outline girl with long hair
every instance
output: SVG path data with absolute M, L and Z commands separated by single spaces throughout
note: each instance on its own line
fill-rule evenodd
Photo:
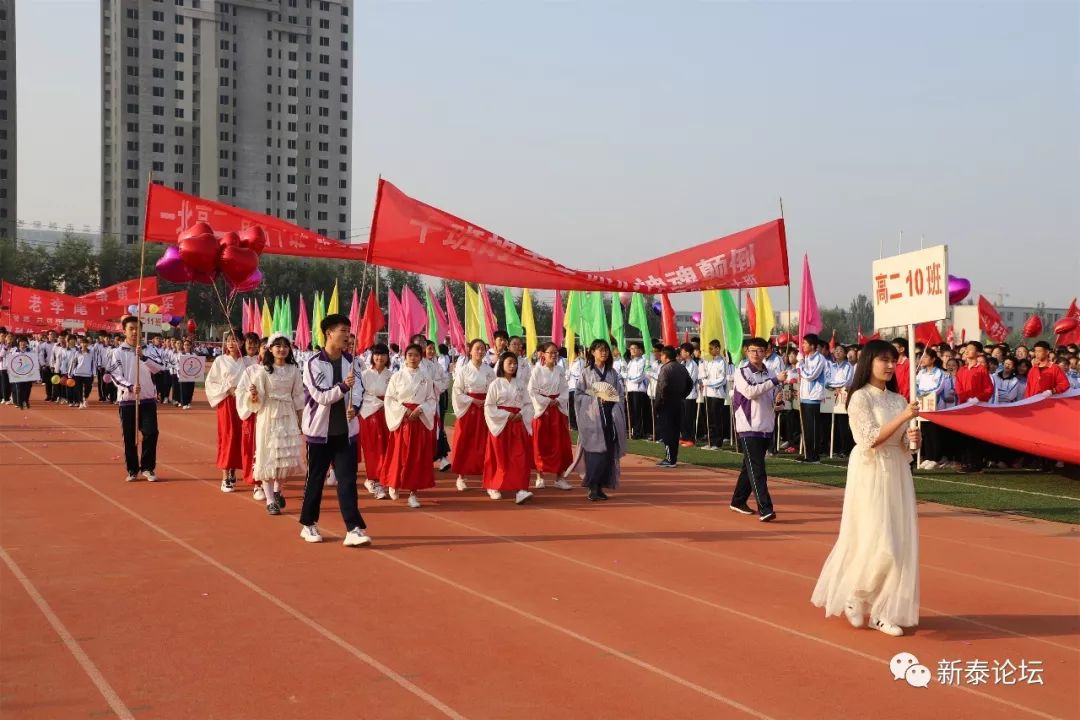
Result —
M 478 338 L 469 343 L 467 360 L 455 370 L 451 396 L 453 410 L 456 418 L 453 433 L 451 467 L 457 474 L 456 488 L 460 491 L 468 490 L 465 475 L 481 475 L 484 470 L 484 459 L 490 432 L 484 418 L 484 405 L 488 389 L 496 377 L 493 368 L 484 362 L 487 349 L 486 343 Z
M 856 443 L 849 460 L 839 536 L 823 567 L 811 599 L 814 606 L 825 608 L 826 617 L 843 614 L 855 628 L 864 627 L 869 612 L 869 626 L 893 637 L 903 636 L 903 628 L 918 625 L 919 613 L 918 534 L 916 500 L 910 466 L 911 454 L 909 443 L 918 447 L 922 440 L 917 429 L 906 429 L 909 422 L 918 416 L 918 403 L 910 403 L 898 393 L 895 374 L 899 352 L 886 341 L 872 340 L 861 351 L 847 403 L 851 429 Z
M 231 330 L 223 339 L 223 353 L 215 359 L 205 379 L 204 387 L 208 402 L 217 411 L 217 452 L 216 465 L 222 472 L 221 492 L 234 493 L 237 471 L 243 469 L 242 446 L 242 422 L 236 409 L 236 390 L 241 381 L 245 366 L 236 334 Z
M 572 490 L 571 486 L 562 476 L 573 460 L 569 421 L 569 388 L 564 370 L 558 365 L 559 347 L 550 342 L 540 348 L 541 362 L 533 368 L 527 386 L 534 412 L 532 423 L 532 438 L 536 475 L 535 488 L 545 488 L 544 472 L 554 474 L 555 478 L 554 486 L 561 490 Z
M 488 389 L 484 405 L 484 417 L 490 433 L 485 454 L 483 486 L 493 500 L 499 500 L 503 491 L 515 492 L 515 503 L 522 504 L 533 496 L 527 489 L 534 464 L 531 436 L 532 426 L 532 407 L 525 381 L 517 376 L 519 357 L 515 352 L 505 351 L 499 357 L 497 364 L 497 376 Z
M 585 366 L 576 382 L 575 393 L 576 414 L 578 426 L 578 451 L 580 455 L 575 466 L 579 468 L 584 464 L 584 481 L 589 490 L 589 501 L 603 501 L 609 499 L 603 490 L 617 487 L 621 469 L 620 459 L 626 452 L 626 433 L 625 394 L 622 381 L 613 367 L 611 349 L 605 340 L 595 340 L 589 347 Z

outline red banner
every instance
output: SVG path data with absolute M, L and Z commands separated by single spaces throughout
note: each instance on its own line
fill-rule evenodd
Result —
M 126 281 L 80 296 L 80 299 L 102 302 L 124 301 L 126 303 L 135 303 L 139 295 L 139 286 L 141 282 L 137 279 Z M 142 279 L 142 290 L 143 296 L 158 294 L 157 276 L 149 276 Z
M 57 329 L 66 320 L 84 322 L 87 328 L 97 327 L 103 324 L 112 327 L 119 316 L 112 305 L 47 291 L 23 287 L 4 282 L 0 286 L 0 309 L 9 313 L 13 323 L 29 326 L 45 326 L 51 329 Z
M 146 306 L 157 305 L 160 314 L 186 316 L 186 307 L 188 299 L 188 290 L 177 292 L 143 296 L 142 304 Z M 132 297 L 125 301 L 111 303 L 114 312 L 123 315 L 129 314 L 128 306 L 136 304 L 136 298 Z
M 232 231 L 238 232 L 253 225 L 262 226 L 267 236 L 266 253 L 308 257 L 345 259 L 362 261 L 366 258 L 367 243 L 350 245 L 319 235 L 277 218 L 191 195 L 157 184 L 151 184 L 148 191 L 145 233 L 146 241 L 176 244 L 178 234 L 198 221 L 207 222 L 217 234 Z
M 984 296 L 980 295 L 978 302 L 979 324 L 980 329 L 994 342 L 1004 342 L 1008 336 L 1009 332 L 1009 328 L 1004 325 L 997 310 Z
M 642 263 L 615 270 L 582 271 L 566 267 L 469 222 L 411 198 L 387 181 L 381 179 L 371 231 L 371 258 L 373 264 L 459 280 L 504 286 L 553 289 L 637 291 L 651 293 L 691 292 L 710 289 L 785 285 L 789 282 L 784 220 L 775 220 L 762 225 Z

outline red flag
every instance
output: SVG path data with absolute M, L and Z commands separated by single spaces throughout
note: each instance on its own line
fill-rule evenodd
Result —
M 915 341 L 920 342 L 929 347 L 936 347 L 942 343 L 942 339 L 936 322 L 926 322 L 915 326 Z
M 1080 325 L 1077 328 L 1067 333 L 1059 335 L 1056 340 L 1056 346 L 1060 347 L 1069 344 L 1076 344 L 1080 343 Z M 1075 317 L 1080 319 L 1080 308 L 1075 297 L 1066 311 L 1065 317 Z
M 678 345 L 678 340 L 676 324 L 675 313 L 666 294 L 661 294 L 662 316 L 662 340 L 665 345 L 674 347 Z
M 750 293 L 747 291 L 747 316 L 751 337 L 757 337 L 756 320 L 757 322 L 755 307 Z
M 834 350 L 836 346 L 836 333 L 835 328 L 832 332 L 831 337 L 829 343 L 829 347 L 830 351 Z
M 946 343 L 950 346 L 954 346 L 956 340 L 954 327 L 951 323 L 947 329 L 946 338 Z
M 690 341 L 690 334 L 689 330 L 685 331 L 684 330 L 684 334 L 683 343 L 689 343 Z
M 979 323 L 979 327 L 991 339 L 995 342 L 1003 342 L 1007 337 L 1009 333 L 1009 329 L 1003 323 L 997 310 L 984 296 L 980 295 L 978 301 Z
M 870 341 L 880 339 L 880 333 L 875 333 L 869 337 L 864 336 L 861 327 L 859 325 L 857 337 L 859 345 L 864 345 Z
M 374 292 L 369 292 L 362 320 L 356 334 L 356 347 L 358 351 L 367 349 L 374 344 L 376 335 L 385 325 L 385 319 Z

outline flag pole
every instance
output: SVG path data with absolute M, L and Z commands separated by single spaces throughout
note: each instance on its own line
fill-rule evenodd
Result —
M 145 261 L 146 242 L 149 214 L 149 202 L 152 185 L 152 172 L 148 172 L 147 193 L 147 198 L 144 210 L 144 226 L 141 240 L 139 274 L 136 315 L 137 321 L 137 340 L 135 350 L 135 374 L 133 386 L 135 391 L 134 416 L 134 430 L 133 434 L 135 445 L 136 455 L 141 458 L 139 436 L 139 428 L 141 397 L 141 350 L 143 334 L 142 315 L 143 285 Z

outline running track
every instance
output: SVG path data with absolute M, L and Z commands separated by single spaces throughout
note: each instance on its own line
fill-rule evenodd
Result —
M 219 719 L 560 718 L 1067 718 L 1080 716 L 1080 556 L 1074 527 L 920 503 L 923 621 L 915 634 L 897 639 L 828 619 L 807 600 L 839 525 L 840 490 L 774 480 L 778 521 L 768 526 L 727 511 L 733 475 L 689 467 L 661 474 L 645 459 L 627 458 L 623 486 L 606 505 L 586 503 L 581 492 L 540 491 L 529 506 L 490 502 L 478 489 L 460 495 L 444 475 L 421 509 L 361 498 L 374 548 L 346 549 L 332 491 L 323 503 L 324 545 L 307 545 L 298 538 L 299 480 L 286 488 L 287 511 L 274 519 L 246 491 L 223 496 L 213 464 L 214 416 L 202 403 L 190 411 L 160 410 L 159 484 L 124 483 L 116 408 L 99 405 L 80 411 L 38 403 L 28 412 L 0 406 L 0 714 L 4 720 L 106 718 Z M 1042 684 L 941 686 L 936 675 L 940 660 L 1042 661 Z M 887 661 L 901 650 L 912 653 L 933 672 L 935 682 L 924 689 L 893 680 Z

